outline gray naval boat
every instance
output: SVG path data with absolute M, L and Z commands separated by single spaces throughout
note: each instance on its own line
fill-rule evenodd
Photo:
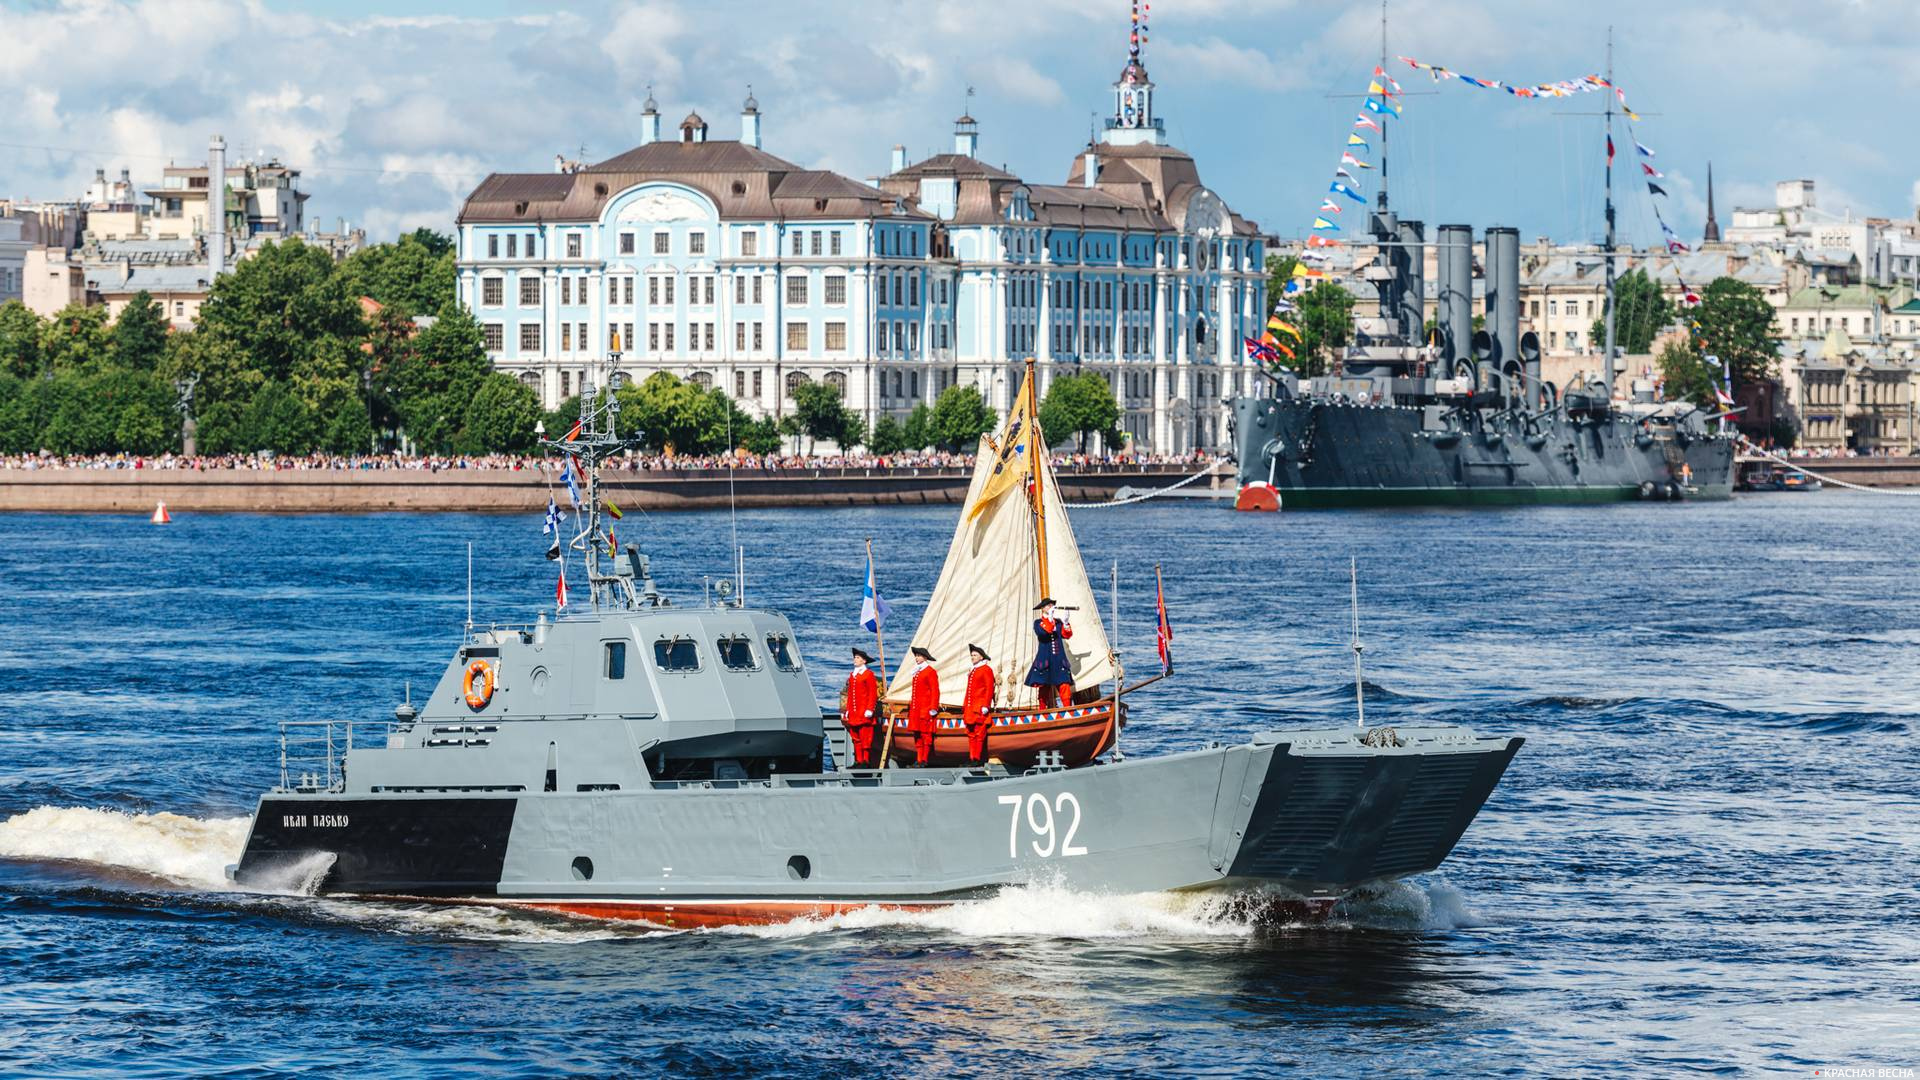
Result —
M 873 906 L 916 909 L 955 903 L 1035 880 L 1096 893 L 1221 889 L 1257 902 L 1324 912 L 1343 896 L 1440 866 L 1482 806 L 1523 741 L 1450 726 L 1273 731 L 1242 743 L 1148 757 L 1105 756 L 1071 767 L 1058 751 L 1035 753 L 1032 766 L 911 767 L 853 768 L 846 727 L 817 701 L 793 626 L 779 613 L 746 604 L 739 587 L 712 589 L 696 602 L 673 602 L 656 586 L 648 558 L 630 545 L 611 556 L 602 549 L 598 465 L 628 444 L 615 434 L 618 403 L 612 392 L 588 392 L 577 437 L 547 444 L 579 460 L 587 481 L 582 550 L 590 599 L 518 626 L 467 624 L 460 646 L 424 702 L 399 706 L 390 722 L 282 722 L 280 785 L 261 797 L 241 859 L 228 873 L 241 885 L 380 898 L 419 898 L 638 920 L 669 928 L 782 921 Z M 982 520 L 1021 521 L 1029 508 L 1012 499 Z M 1117 738 L 1123 675 L 1116 670 L 1107 696 Z M 1072 539 L 1057 519 L 1046 542 L 1057 555 Z
M 1388 205 L 1384 138 L 1378 192 L 1368 215 L 1368 234 L 1378 256 L 1355 274 L 1375 290 L 1377 303 L 1354 318 L 1353 341 L 1328 375 L 1303 378 L 1286 369 L 1275 371 L 1263 391 L 1231 401 L 1239 509 L 1258 510 L 1420 505 L 1481 506 L 1730 498 L 1737 434 L 1714 424 L 1732 413 L 1708 413 L 1688 402 L 1658 400 L 1651 379 L 1633 380 L 1627 400 L 1615 399 L 1614 206 L 1608 165 L 1605 212 L 1605 338 L 1600 371 L 1576 375 L 1564 388 L 1543 379 L 1540 343 L 1534 332 L 1520 332 L 1519 237 L 1514 228 L 1490 228 L 1484 233 L 1485 330 L 1473 329 L 1473 235 L 1470 225 L 1443 225 L 1438 228 L 1436 330 L 1429 344 L 1425 318 L 1425 226 L 1398 219 Z

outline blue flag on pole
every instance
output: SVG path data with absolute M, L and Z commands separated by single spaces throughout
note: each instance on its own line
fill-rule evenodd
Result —
M 562 470 L 565 481 L 573 506 L 578 510 L 582 505 L 582 497 L 574 475 L 571 457 Z
M 862 628 L 869 632 L 878 633 L 891 610 L 890 606 L 877 591 L 873 563 L 869 551 L 867 571 L 863 594 L 860 619 Z

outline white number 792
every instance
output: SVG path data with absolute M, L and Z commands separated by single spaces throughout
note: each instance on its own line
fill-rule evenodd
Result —
M 1023 817 L 1027 828 L 1035 837 L 1030 844 L 1035 855 L 1045 858 L 1056 854 L 1055 811 L 1064 816 L 1071 809 L 1071 818 L 1058 842 L 1058 853 L 1062 858 L 1087 854 L 1087 847 L 1073 843 L 1080 822 L 1081 812 L 1077 799 L 1071 792 L 1058 793 L 1051 805 L 1044 794 L 1036 792 L 1024 797 L 1017 795 L 1001 795 L 997 800 L 999 804 L 1011 808 L 1009 839 L 1009 857 L 1020 857 L 1019 842 Z

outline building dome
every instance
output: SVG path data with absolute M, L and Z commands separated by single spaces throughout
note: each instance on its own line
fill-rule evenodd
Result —
M 758 113 L 758 104 L 757 100 L 754 96 L 750 84 L 748 90 L 748 94 L 743 104 L 743 113 Z

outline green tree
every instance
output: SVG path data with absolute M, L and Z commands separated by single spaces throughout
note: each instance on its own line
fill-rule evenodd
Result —
M 976 448 L 981 436 L 994 429 L 998 421 L 994 410 L 985 403 L 978 388 L 973 385 L 954 385 L 941 392 L 936 398 L 929 421 L 931 441 L 951 451 L 971 451 Z
M 33 382 L 0 370 L 0 453 L 9 454 L 30 452 L 37 449 L 39 429 L 33 396 Z
M 110 358 L 114 365 L 129 370 L 149 372 L 159 367 L 164 355 L 170 328 L 161 308 L 144 289 L 134 295 L 112 325 Z
M 397 242 L 365 246 L 340 264 L 339 271 L 352 297 L 366 296 L 384 305 L 400 308 L 408 314 L 437 312 L 455 299 L 456 270 L 451 240 L 426 228 L 402 236 Z
M 1291 323 L 1301 331 L 1300 341 L 1291 344 L 1297 355 L 1296 370 L 1306 377 L 1326 374 L 1332 360 L 1349 341 L 1354 300 L 1352 295 L 1338 285 L 1322 280 L 1309 289 L 1296 295 L 1296 308 Z
M 342 394 L 336 398 L 322 414 L 319 438 L 319 448 L 334 454 L 364 454 L 372 451 L 375 435 L 366 403 L 354 394 Z
M 108 354 L 110 339 L 105 308 L 73 304 L 63 309 L 43 325 L 40 346 L 43 368 L 57 372 L 79 369 L 104 362 Z
M 414 324 L 385 312 L 374 323 L 371 342 L 373 355 L 370 381 L 374 388 L 375 412 L 383 417 L 394 417 L 418 451 L 439 454 L 451 450 L 482 381 L 493 373 L 477 322 L 459 305 L 447 305 L 431 326 L 409 331 Z
M 1735 386 L 1768 380 L 1777 374 L 1778 344 L 1772 333 L 1774 313 L 1761 290 L 1730 277 L 1721 277 L 1712 282 L 1702 294 L 1702 301 L 1693 318 L 1699 325 L 1698 336 L 1706 353 L 1716 356 L 1730 369 Z
M 830 440 L 840 445 L 843 450 L 857 443 L 864 432 L 860 418 L 845 406 L 840 390 L 827 383 L 807 381 L 799 384 L 793 392 L 794 406 L 793 417 L 800 429 L 811 441 Z
M 200 415 L 217 402 L 229 402 L 239 406 L 244 405 L 265 381 L 265 376 L 252 365 L 239 344 L 200 328 L 189 332 L 170 334 L 157 372 L 167 382 L 195 378 L 195 410 Z
M 250 366 L 269 379 L 286 379 L 329 340 L 357 342 L 367 334 L 360 307 L 336 269 L 329 253 L 293 238 L 279 243 L 269 243 L 214 282 L 199 317 L 199 328 L 238 346 Z
M 897 453 L 908 448 L 906 444 L 901 424 L 890 415 L 882 415 L 872 426 L 871 432 L 867 441 L 868 447 L 874 454 L 889 455 Z
M 783 438 L 777 424 L 770 418 L 761 418 L 752 421 L 744 428 L 740 437 L 740 445 L 750 453 L 761 456 L 777 453 L 781 447 Z
M 1699 352 L 1688 343 L 1680 341 L 1671 341 L 1662 349 L 1656 361 L 1662 375 L 1666 397 L 1671 400 L 1687 400 L 1703 407 L 1713 407 L 1717 404 L 1714 393 L 1717 375 L 1703 360 Z
M 266 451 L 278 455 L 301 455 L 313 451 L 319 434 L 314 414 L 305 401 L 285 382 L 273 381 L 263 384 L 242 412 L 240 420 L 240 449 L 246 451 Z
M 26 378 L 40 374 L 43 369 L 41 355 L 41 342 L 45 329 L 45 323 L 38 315 L 19 301 L 13 299 L 0 306 L 0 373 Z
M 698 455 L 724 448 L 727 400 L 723 394 L 706 391 L 667 372 L 656 372 L 640 383 L 622 388 L 618 393 L 622 408 L 621 423 L 626 432 L 637 432 L 647 447 L 663 452 Z
M 42 422 L 37 441 L 53 452 L 72 454 L 114 453 L 153 454 L 172 448 L 176 442 L 172 392 L 164 383 L 149 373 L 102 367 L 89 371 L 67 370 L 46 381 L 41 401 L 35 403 Z
M 537 397 L 532 390 L 504 373 L 492 373 L 483 380 L 469 404 L 455 448 L 463 453 L 524 452 L 534 446 L 534 425 L 543 418 Z
M 923 450 L 933 445 L 932 410 L 925 402 L 917 402 L 911 410 L 901 429 L 902 449 L 916 451 Z
M 1077 434 L 1079 449 L 1083 453 L 1087 450 L 1089 435 L 1101 435 L 1110 449 L 1118 449 L 1123 440 L 1117 426 L 1121 413 L 1109 381 L 1103 376 L 1090 371 L 1058 377 L 1050 385 L 1039 409 L 1041 430 L 1055 444 Z
M 1616 326 L 1616 346 L 1625 354 L 1643 354 L 1651 352 L 1655 337 L 1675 320 L 1675 309 L 1657 284 L 1648 276 L 1643 268 L 1636 268 L 1616 280 L 1615 288 Z M 1605 337 L 1604 309 L 1592 324 L 1590 342 L 1604 347 Z
M 1296 256 L 1275 254 L 1267 256 L 1268 285 L 1267 294 L 1270 300 L 1278 300 L 1287 295 L 1287 287 L 1293 280 L 1293 270 L 1301 262 Z

